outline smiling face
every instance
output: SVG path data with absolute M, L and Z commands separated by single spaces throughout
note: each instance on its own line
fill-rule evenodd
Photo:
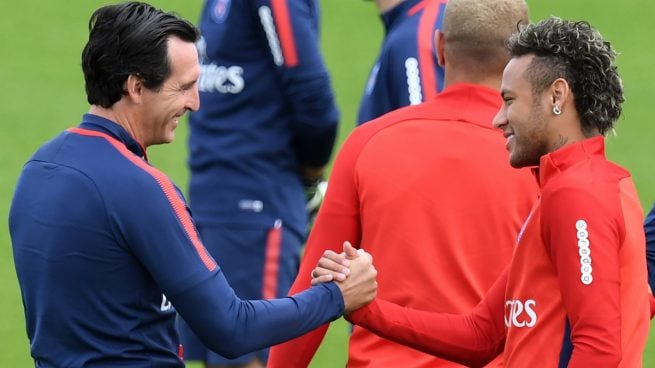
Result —
M 172 35 L 168 40 L 168 59 L 170 63 L 171 73 L 158 91 L 144 89 L 142 98 L 141 125 L 141 143 L 146 147 L 155 144 L 169 143 L 173 141 L 175 136 L 174 132 L 182 115 L 188 111 L 196 111 L 199 107 L 199 99 L 197 82 L 200 74 L 200 68 L 194 43 L 184 41 Z
M 494 127 L 501 129 L 507 139 L 506 146 L 510 154 L 510 164 L 514 167 L 538 166 L 540 157 L 549 152 L 548 115 L 552 106 L 548 101 L 546 93 L 535 95 L 530 82 L 526 76 L 526 71 L 534 56 L 530 55 L 512 58 L 505 68 L 501 86 L 501 93 L 504 103 L 493 122 Z

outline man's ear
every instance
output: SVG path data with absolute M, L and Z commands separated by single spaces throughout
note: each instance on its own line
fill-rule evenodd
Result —
M 143 93 L 144 87 L 142 78 L 134 74 L 130 74 L 124 83 L 124 90 L 129 98 L 138 103 L 141 99 Z
M 549 90 L 551 102 L 553 106 L 557 106 L 562 109 L 569 101 L 568 101 L 572 96 L 571 90 L 569 85 L 567 81 L 563 78 L 558 78 L 552 83 Z
M 438 65 L 444 68 L 445 64 L 445 54 L 444 50 L 445 38 L 443 32 L 441 32 L 438 28 L 436 31 L 435 29 L 434 40 L 435 48 L 437 59 Z

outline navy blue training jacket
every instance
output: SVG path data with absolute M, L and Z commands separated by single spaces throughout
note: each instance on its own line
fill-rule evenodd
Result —
M 363 96 L 360 104 L 357 122 L 361 124 L 401 107 L 418 104 L 433 98 L 443 88 L 444 72 L 437 62 L 434 46 L 434 34 L 436 29 L 441 29 L 446 0 L 405 0 L 381 15 L 385 33 L 379 54 L 370 72 Z
M 327 164 L 332 151 L 339 118 L 328 73 L 321 57 L 319 39 L 319 9 L 317 0 L 207 0 L 203 9 L 199 25 L 203 37 L 197 44 L 201 63 L 200 94 L 200 110 L 190 115 L 189 158 L 191 177 L 189 188 L 190 205 L 199 223 L 252 224 L 270 227 L 278 220 L 300 236 L 304 236 L 307 218 L 304 192 L 298 165 L 321 166 Z
M 225 279 L 220 268 L 204 248 L 180 191 L 164 174 L 148 164 L 142 147 L 119 125 L 98 116 L 86 114 L 80 126 L 64 132 L 42 146 L 25 165 L 18 181 L 10 211 L 9 224 L 16 270 L 24 304 L 31 351 L 37 367 L 183 367 L 183 362 L 178 355 L 179 342 L 175 326 L 175 308 L 209 347 L 226 356 L 233 357 L 277 343 L 313 329 L 339 316 L 343 311 L 343 301 L 337 286 L 332 283 L 310 289 L 293 297 L 266 301 L 244 301 L 237 298 Z

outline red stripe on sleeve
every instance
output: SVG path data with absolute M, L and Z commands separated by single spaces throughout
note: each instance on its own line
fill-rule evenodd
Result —
M 421 10 L 425 7 L 425 0 L 418 3 L 413 6 L 407 11 L 407 15 L 410 16 L 414 15 L 416 13 Z M 428 1 L 430 0 L 426 0 Z
M 99 137 L 105 139 L 121 153 L 125 157 L 137 166 L 145 171 L 153 177 L 159 185 L 167 198 L 181 224 L 199 256 L 205 266 L 209 271 L 213 271 L 217 266 L 215 262 L 208 253 L 206 249 L 200 240 L 184 203 L 178 196 L 174 186 L 168 177 L 160 171 L 144 162 L 125 147 L 125 145 L 108 135 L 100 132 L 78 128 L 71 128 L 67 130 L 78 135 Z
M 271 0 L 272 11 L 281 46 L 285 64 L 288 67 L 292 67 L 298 65 L 298 59 L 295 41 L 293 35 L 293 30 L 286 0 Z
M 273 228 L 269 231 L 267 241 L 264 268 L 263 288 L 262 293 L 264 299 L 272 299 L 276 298 L 278 285 L 279 264 L 279 260 L 281 249 L 281 243 L 282 233 L 281 222 L 278 220 Z
M 436 96 L 437 92 L 437 84 L 435 70 L 434 32 L 433 31 L 434 25 L 438 18 L 441 6 L 447 2 L 444 0 L 434 0 L 426 3 L 424 7 L 423 12 L 419 21 L 419 26 L 417 36 L 418 57 L 423 99 L 423 101 L 429 100 Z

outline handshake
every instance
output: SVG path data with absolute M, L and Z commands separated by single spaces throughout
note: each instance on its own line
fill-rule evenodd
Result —
M 317 266 L 311 273 L 312 279 L 310 284 L 315 285 L 328 282 L 335 281 L 341 292 L 344 300 L 345 310 L 345 314 L 347 315 L 371 302 L 375 298 L 377 291 L 377 271 L 372 263 L 372 256 L 362 249 L 355 249 L 347 240 L 343 245 L 343 252 L 339 254 L 327 249 L 319 260 Z

